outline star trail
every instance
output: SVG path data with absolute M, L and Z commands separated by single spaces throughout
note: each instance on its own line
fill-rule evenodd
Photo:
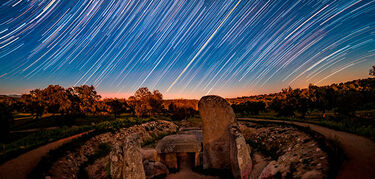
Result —
M 217 94 L 229 97 L 274 92 L 286 87 L 306 87 L 310 83 L 321 85 L 348 80 L 368 77 L 368 69 L 375 64 L 375 1 L 357 0 L 322 0 L 316 1 L 260 0 L 256 1 L 244 0 L 221 1 L 207 0 L 125 0 L 115 1 L 93 0 L 12 0 L 0 2 L 0 94 L 21 93 L 34 88 L 43 88 L 50 84 L 60 84 L 66 87 L 85 84 L 94 85 L 103 96 L 118 96 L 131 94 L 140 87 L 146 86 L 151 89 L 158 89 L 168 98 L 178 97 L 197 98 L 206 94 Z

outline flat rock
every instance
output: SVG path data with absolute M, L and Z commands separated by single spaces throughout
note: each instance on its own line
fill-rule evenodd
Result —
M 196 153 L 201 151 L 201 142 L 198 141 L 195 135 L 178 134 L 176 135 L 170 135 L 165 137 L 157 143 L 156 149 L 159 154 L 162 153 L 175 153 L 188 152 L 192 152 Z

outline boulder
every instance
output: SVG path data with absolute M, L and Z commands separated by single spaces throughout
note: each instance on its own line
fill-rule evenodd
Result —
M 110 153 L 110 168 L 111 178 L 137 179 L 142 179 L 146 178 L 142 161 L 142 154 L 140 150 L 141 148 L 139 137 L 138 135 L 131 135 L 126 137 L 124 142 L 115 144 L 112 149 Z
M 235 123 L 230 126 L 229 125 L 230 139 L 230 151 L 231 167 L 234 178 L 249 178 L 252 168 L 252 162 L 250 154 L 250 147 L 246 142 L 245 138 L 243 136 L 237 123 Z
M 143 148 L 141 150 L 143 162 L 145 160 L 151 161 L 158 162 L 160 161 L 160 159 L 156 150 L 157 149 L 149 148 Z
M 276 175 L 279 171 L 278 164 L 277 166 L 276 161 L 271 161 L 263 170 L 260 175 L 258 179 L 262 179 L 271 178 Z
M 161 163 L 162 162 L 170 169 L 176 169 L 178 168 L 178 164 L 177 155 L 176 153 L 164 153 L 160 154 Z
M 218 96 L 209 95 L 211 96 L 205 96 L 201 98 L 198 105 L 199 107 L 199 112 L 202 119 L 203 135 L 203 168 L 226 169 L 231 169 L 230 148 L 230 136 L 228 128 L 231 124 L 236 122 L 235 115 L 232 108 L 226 100 Z
M 165 176 L 169 174 L 169 172 L 168 168 L 164 164 L 160 162 L 156 162 L 145 160 L 144 163 L 144 168 L 146 176 L 147 179 L 149 179 L 151 178 Z
M 312 171 L 309 171 L 302 175 L 301 179 L 322 179 L 326 177 L 319 171 L 315 170 L 310 170 Z

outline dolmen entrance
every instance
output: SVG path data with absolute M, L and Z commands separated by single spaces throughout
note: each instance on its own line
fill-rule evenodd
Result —
M 165 164 L 170 169 L 180 169 L 184 163 L 182 162 L 188 158 L 193 158 L 192 167 L 197 167 L 201 166 L 204 169 L 223 169 L 231 171 L 234 178 L 249 178 L 252 167 L 252 163 L 250 155 L 250 148 L 246 143 L 245 139 L 240 131 L 232 108 L 226 100 L 218 96 L 210 95 L 201 98 L 198 105 L 200 115 L 202 119 L 202 129 L 196 128 L 183 128 L 175 135 L 166 136 L 158 142 L 156 149 L 161 162 Z

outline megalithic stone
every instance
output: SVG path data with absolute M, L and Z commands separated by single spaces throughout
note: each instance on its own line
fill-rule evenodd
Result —
M 232 123 L 236 122 L 235 115 L 232 108 L 226 100 L 218 96 L 210 95 L 201 98 L 198 105 L 200 115 L 202 119 L 203 133 L 203 168 L 205 169 L 209 168 L 218 169 L 231 169 L 230 146 L 230 134 L 228 128 Z

